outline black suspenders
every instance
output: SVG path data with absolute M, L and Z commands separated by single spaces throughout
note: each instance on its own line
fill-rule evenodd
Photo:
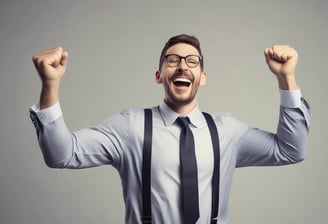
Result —
M 151 159 L 152 137 L 152 113 L 151 109 L 146 109 L 144 110 L 145 114 L 144 135 L 143 155 L 142 168 L 142 192 L 143 208 L 142 224 L 152 223 L 151 210 L 151 177 L 150 179 L 151 173 Z
M 211 220 L 211 224 L 216 224 L 218 219 L 219 200 L 220 174 L 220 148 L 219 137 L 216 125 L 213 119 L 210 114 L 203 112 L 203 114 L 206 120 L 210 133 L 212 141 L 213 148 L 214 162 L 214 166 L 212 180 L 212 201 Z
M 142 221 L 143 224 L 152 223 L 151 210 L 151 158 L 152 136 L 152 110 L 148 108 L 144 110 L 145 114 L 144 135 L 143 155 L 142 168 L 142 204 L 143 208 Z M 219 197 L 220 168 L 220 149 L 219 138 L 217 128 L 213 119 L 210 114 L 203 112 L 205 118 L 209 129 L 212 141 L 213 148 L 214 162 L 214 167 L 212 181 L 212 189 L 211 224 L 216 224 L 218 219 Z

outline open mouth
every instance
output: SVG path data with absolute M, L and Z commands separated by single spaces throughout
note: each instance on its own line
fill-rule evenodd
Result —
M 178 87 L 189 87 L 191 83 L 192 82 L 188 79 L 184 78 L 177 78 L 173 80 L 174 85 Z

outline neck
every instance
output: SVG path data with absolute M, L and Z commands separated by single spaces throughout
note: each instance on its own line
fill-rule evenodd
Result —
M 172 110 L 181 115 L 186 115 L 190 113 L 196 106 L 197 105 L 197 101 L 195 101 L 188 103 L 175 103 L 169 102 L 169 101 L 165 99 L 164 101 Z

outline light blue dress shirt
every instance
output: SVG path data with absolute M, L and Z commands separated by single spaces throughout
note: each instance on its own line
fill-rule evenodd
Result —
M 141 222 L 142 207 L 141 182 L 141 172 L 144 124 L 144 113 L 143 109 L 132 108 L 110 117 L 96 126 L 74 132 L 70 132 L 64 121 L 59 103 L 44 110 L 39 110 L 37 103 L 30 110 L 32 120 L 37 130 L 38 141 L 48 167 L 77 169 L 110 164 L 116 168 L 121 178 L 126 212 L 126 223 L 136 224 Z M 301 96 L 300 90 L 294 91 L 280 91 L 281 103 L 277 133 L 271 133 L 250 127 L 227 114 L 217 113 L 212 113 L 218 129 L 221 149 L 221 168 L 219 214 L 218 220 L 220 224 L 228 224 L 228 198 L 234 171 L 236 167 L 254 166 L 273 166 L 290 164 L 302 161 L 305 157 L 310 118 L 310 110 L 308 104 Z M 153 133 L 151 171 L 151 197 L 153 222 L 157 224 L 166 223 L 182 224 L 180 196 L 179 157 L 179 144 L 180 128 L 175 122 L 178 115 L 163 102 L 160 105 L 152 108 L 153 116 Z M 188 116 L 191 121 L 191 129 L 194 135 L 196 155 L 198 166 L 199 198 L 200 217 L 197 224 L 210 224 L 211 214 L 211 182 L 213 167 L 213 155 L 211 138 L 204 118 L 200 110 L 197 106 Z

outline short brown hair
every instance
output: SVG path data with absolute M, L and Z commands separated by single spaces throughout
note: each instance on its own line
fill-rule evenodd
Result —
M 172 37 L 167 41 L 163 48 L 160 56 L 159 65 L 159 70 L 161 70 L 161 67 L 164 61 L 164 57 L 166 53 L 166 52 L 170 47 L 179 43 L 183 43 L 191 45 L 197 49 L 199 53 L 200 56 L 202 56 L 201 48 L 200 47 L 200 43 L 198 39 L 194 36 L 189 35 L 185 34 L 181 34 Z M 204 65 L 203 60 L 204 59 L 201 59 L 200 64 L 201 69 L 203 70 Z

